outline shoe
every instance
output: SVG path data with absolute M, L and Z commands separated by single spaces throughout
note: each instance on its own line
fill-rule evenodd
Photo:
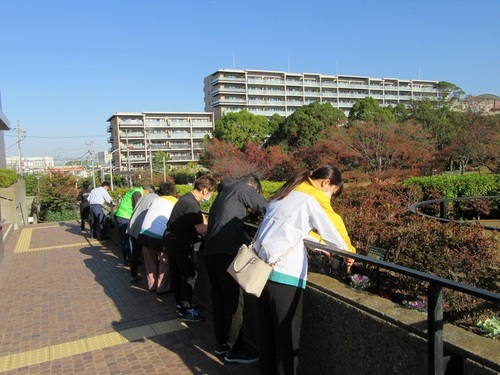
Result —
M 259 355 L 255 353 L 253 353 L 247 350 L 234 351 L 230 350 L 225 356 L 224 358 L 224 362 L 230 364 L 249 364 L 257 362 L 259 359 Z
M 221 344 L 216 344 L 214 352 L 216 356 L 224 356 L 230 349 L 229 345 L 225 343 Z
M 177 313 L 179 317 L 181 317 L 185 311 L 186 308 L 184 308 L 180 305 L 176 305 L 176 313 Z M 195 305 L 193 303 L 191 306 L 191 309 L 193 309 L 199 314 L 201 311 L 202 310 Z
M 142 276 L 138 275 L 134 277 L 129 278 L 131 279 L 130 280 L 131 283 L 139 281 L 141 278 L 141 277 Z
M 192 322 L 194 323 L 203 321 L 205 319 L 193 308 L 188 308 L 180 317 L 179 315 L 179 320 L 183 322 Z

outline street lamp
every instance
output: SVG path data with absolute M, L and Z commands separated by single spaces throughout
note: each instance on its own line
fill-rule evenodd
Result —
M 121 150 L 118 148 L 110 152 L 109 166 L 110 168 L 110 187 L 112 192 L 114 188 L 113 185 L 113 176 L 112 172 L 113 166 L 112 168 L 113 155 L 115 152 Z

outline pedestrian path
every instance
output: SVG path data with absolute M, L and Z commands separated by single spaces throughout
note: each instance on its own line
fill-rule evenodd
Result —
M 0 268 L 0 374 L 236 374 L 249 375 L 258 373 L 258 365 L 225 365 L 212 353 L 214 344 L 212 320 L 209 311 L 203 311 L 208 320 L 201 323 L 189 324 L 178 322 L 172 294 L 160 295 L 146 291 L 144 278 L 134 285 L 129 282 L 129 269 L 121 264 L 119 257 L 121 251 L 113 241 L 100 242 L 91 238 L 87 232 L 81 232 L 78 221 L 25 226 L 15 231 L 5 246 L 5 256 Z

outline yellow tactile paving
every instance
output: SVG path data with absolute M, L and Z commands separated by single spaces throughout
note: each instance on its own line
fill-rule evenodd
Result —
M 62 245 L 55 245 L 43 247 L 34 248 L 30 248 L 31 239 L 33 234 L 33 230 L 60 227 L 58 226 L 44 226 L 46 227 L 41 227 L 23 228 L 21 232 L 20 236 L 15 248 L 14 253 L 19 253 L 57 249 L 73 247 L 86 246 L 90 245 L 95 246 L 99 246 L 100 242 L 94 239 L 90 239 L 86 242 L 82 242 L 66 244 Z
M 181 330 L 189 328 L 175 319 L 169 321 L 133 328 L 69 342 L 52 346 L 6 356 L 0 357 L 0 372 L 12 370 L 27 366 L 67 357 L 95 350 L 106 348 L 141 339 Z
M 23 251 L 23 252 L 27 252 L 40 251 L 56 249 L 73 247 L 84 246 L 88 246 L 89 244 L 93 246 L 97 246 L 101 244 L 98 241 L 94 240 L 90 240 L 87 242 L 74 243 L 62 245 L 49 246 L 45 247 L 31 248 Z
M 32 228 L 25 228 L 27 229 L 22 229 L 19 239 L 16 245 L 15 252 L 14 250 L 15 253 L 28 251 L 31 240 L 32 234 Z
M 43 348 L 39 349 L 33 350 L 26 352 L 12 355 L 10 361 L 9 365 L 10 369 L 14 369 L 44 362 L 50 360 L 50 355 L 49 348 Z
M 30 229 L 34 229 L 32 230 L 40 229 L 44 229 L 55 228 L 59 228 L 62 226 L 58 225 L 52 225 L 50 226 L 35 226 Z
M 89 351 L 87 343 L 87 339 L 82 339 L 74 341 L 56 345 L 50 347 L 50 360 L 68 357 L 69 356 L 84 353 Z

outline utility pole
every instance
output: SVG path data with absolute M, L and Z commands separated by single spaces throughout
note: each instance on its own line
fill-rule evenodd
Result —
M 94 164 L 93 155 L 93 151 L 92 144 L 93 146 L 93 141 L 86 142 L 86 145 L 90 146 L 89 147 L 89 155 L 91 163 L 91 171 L 92 175 L 93 187 L 94 189 L 96 186 L 95 181 Z
M 25 132 L 25 130 L 21 128 L 18 120 L 16 129 L 17 131 L 17 135 L 18 141 L 17 139 L 18 153 L 18 171 L 20 176 L 22 177 L 23 175 L 22 161 L 21 142 L 26 137 L 23 135 Z

